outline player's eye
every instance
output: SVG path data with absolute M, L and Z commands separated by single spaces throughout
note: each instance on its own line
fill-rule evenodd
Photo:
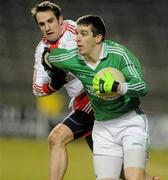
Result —
M 54 22 L 54 19 L 52 18 L 47 21 L 50 23 Z
M 44 23 L 38 23 L 40 27 L 44 26 L 46 24 Z
M 81 32 L 82 37 L 83 36 L 87 36 L 87 33 L 85 32 Z

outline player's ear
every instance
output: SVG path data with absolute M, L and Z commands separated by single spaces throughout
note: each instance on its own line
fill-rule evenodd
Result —
M 96 34 L 96 42 L 97 44 L 101 43 L 103 39 L 103 35 L 102 34 L 98 34 L 97 36 Z
M 63 19 L 64 21 L 62 14 L 61 16 L 60 14 L 59 19 L 58 21 L 61 26 L 63 23 Z

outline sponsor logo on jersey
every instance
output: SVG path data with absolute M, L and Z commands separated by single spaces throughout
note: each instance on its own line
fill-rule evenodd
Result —
M 77 77 L 81 79 L 85 79 L 87 77 L 83 74 L 81 74 L 77 73 Z

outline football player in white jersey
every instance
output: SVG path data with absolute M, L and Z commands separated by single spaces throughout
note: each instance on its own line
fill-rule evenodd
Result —
M 67 166 L 67 157 L 66 144 L 82 136 L 86 137 L 89 146 L 92 150 L 92 143 L 91 134 L 93 123 L 94 118 L 92 109 L 89 101 L 85 93 L 83 93 L 83 88 L 81 82 L 75 77 L 70 74 L 65 73 L 63 70 L 59 69 L 53 72 L 51 78 L 48 75 L 41 63 L 42 53 L 46 47 L 50 48 L 51 45 L 56 48 L 58 47 L 62 48 L 71 49 L 76 47 L 75 36 L 75 31 L 76 23 L 70 20 L 63 20 L 63 16 L 61 14 L 61 10 L 59 6 L 55 4 L 48 1 L 44 1 L 44 2 L 37 4 L 32 8 L 31 12 L 43 35 L 42 39 L 39 43 L 36 49 L 35 54 L 35 60 L 33 76 L 33 93 L 37 96 L 44 96 L 49 95 L 53 93 L 64 85 L 66 89 L 69 96 L 74 98 L 73 109 L 71 113 L 64 119 L 62 123 L 58 124 L 51 132 L 48 139 L 49 141 L 49 180 L 62 180 L 66 170 Z

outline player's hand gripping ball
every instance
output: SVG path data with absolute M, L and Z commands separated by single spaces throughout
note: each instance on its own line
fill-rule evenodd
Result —
M 110 67 L 109 67 L 102 69 L 98 72 L 95 75 L 93 79 L 93 88 L 95 91 L 97 96 L 99 96 L 101 98 L 106 100 L 110 99 L 114 99 L 120 96 L 119 92 L 118 94 L 117 92 L 117 88 L 120 82 L 125 82 L 125 79 L 123 75 L 118 69 Z

